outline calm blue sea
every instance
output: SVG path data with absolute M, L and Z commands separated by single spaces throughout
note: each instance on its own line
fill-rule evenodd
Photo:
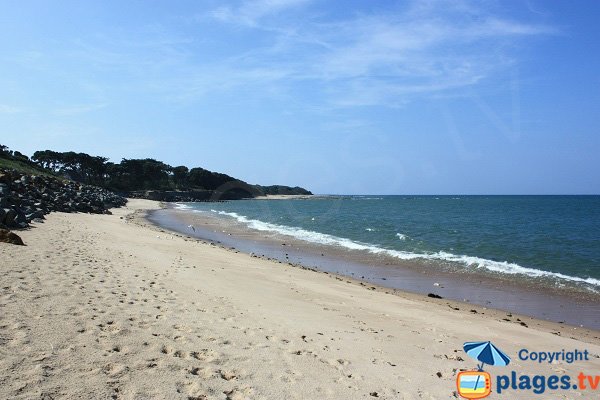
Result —
M 403 260 L 423 261 L 424 268 L 435 264 L 447 268 L 476 270 L 493 274 L 510 274 L 513 279 L 538 279 L 561 284 L 577 285 L 593 291 L 600 291 L 600 196 L 344 196 L 318 198 L 307 200 L 249 200 L 220 203 L 186 203 L 183 207 L 237 221 L 254 230 L 288 235 L 304 241 L 386 255 Z

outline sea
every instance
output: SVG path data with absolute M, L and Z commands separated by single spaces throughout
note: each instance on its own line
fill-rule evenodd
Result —
M 451 290 L 442 294 L 461 300 L 480 289 L 476 279 L 490 278 L 495 283 L 489 287 L 497 291 L 493 298 L 503 299 L 502 282 L 517 284 L 526 297 L 530 287 L 543 297 L 516 300 L 533 304 L 543 311 L 547 302 L 543 296 L 553 296 L 561 291 L 590 295 L 587 310 L 591 316 L 600 312 L 600 196 L 526 196 L 522 195 L 492 196 L 481 195 L 411 196 L 350 195 L 346 196 L 315 196 L 305 199 L 265 200 L 240 200 L 225 202 L 178 203 L 177 210 L 198 217 L 222 221 L 247 233 L 282 245 L 291 241 L 306 247 L 316 246 L 316 253 L 344 255 L 346 260 L 361 259 L 362 270 L 348 268 L 348 274 L 359 278 L 368 275 L 369 268 L 378 270 L 370 276 L 381 276 L 389 281 L 380 283 L 393 286 L 394 274 L 403 264 L 410 265 L 410 269 L 431 278 L 427 285 L 442 279 L 471 280 L 473 289 Z M 319 268 L 319 258 L 306 258 L 309 265 Z M 250 242 L 241 251 L 252 252 L 258 242 Z M 416 292 L 444 291 L 435 287 L 427 287 Z M 293 257 L 286 247 L 285 257 Z M 483 294 L 476 302 L 485 303 Z M 570 311 L 579 312 L 576 304 Z M 407 290 L 406 283 L 397 286 Z M 558 300 L 555 308 L 564 306 Z M 165 218 L 157 223 L 165 226 Z M 239 245 L 230 240 L 227 245 Z M 536 308 L 531 314 L 540 314 Z M 344 274 L 346 270 L 333 271 Z M 405 277 L 397 282 L 407 282 Z

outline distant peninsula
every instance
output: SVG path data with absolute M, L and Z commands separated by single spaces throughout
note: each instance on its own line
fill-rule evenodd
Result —
M 140 198 L 163 201 L 214 201 L 244 199 L 276 195 L 313 195 L 310 191 L 298 186 L 293 187 L 281 185 L 266 186 L 249 183 L 222 173 L 210 171 L 200 167 L 172 166 L 152 158 L 136 159 L 122 159 L 120 163 L 112 163 L 105 157 L 73 152 L 60 152 L 49 150 L 37 151 L 30 157 L 18 151 L 11 150 L 6 146 L 0 144 L 0 167 L 34 175 L 48 175 L 110 190 L 125 197 Z

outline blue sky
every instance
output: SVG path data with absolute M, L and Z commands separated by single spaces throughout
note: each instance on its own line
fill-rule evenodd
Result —
M 503 194 L 600 193 L 600 47 L 600 2 L 538 1 L 328 1 L 306 0 L 206 1 L 0 1 L 0 143 L 30 155 L 37 149 L 72 150 L 107 156 L 117 163 L 122 158 L 152 157 L 176 165 L 198 166 L 229 174 L 252 183 L 301 185 L 319 193 L 435 194 Z

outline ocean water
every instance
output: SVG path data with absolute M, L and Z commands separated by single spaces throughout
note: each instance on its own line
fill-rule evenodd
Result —
M 337 196 L 326 196 L 307 200 L 248 200 L 219 203 L 184 203 L 179 207 L 236 221 L 257 232 L 290 236 L 299 240 L 355 251 L 361 251 L 419 263 L 425 268 L 441 268 L 463 272 L 471 271 L 526 280 L 537 280 L 555 286 L 576 286 L 589 291 L 600 292 L 600 196 Z

